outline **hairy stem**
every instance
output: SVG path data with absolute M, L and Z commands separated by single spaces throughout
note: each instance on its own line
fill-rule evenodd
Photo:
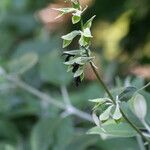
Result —
M 100 84 L 102 85 L 109 97 L 113 102 L 115 105 L 115 101 L 111 93 L 107 87 L 107 86 L 103 81 L 99 75 L 97 71 L 93 65 L 91 64 L 93 63 L 90 63 L 91 67 L 97 78 Z M 150 143 L 150 140 L 144 136 L 142 132 L 130 121 L 121 108 L 120 109 L 120 110 L 124 119 L 128 122 L 133 129 L 137 131 L 137 133 L 139 133 L 143 139 L 144 139 Z
M 106 92 L 111 100 L 112 100 L 113 103 L 116 104 L 116 102 L 113 96 L 105 83 L 104 83 L 96 69 L 93 65 L 91 61 L 90 64 L 90 65 L 93 71 L 97 78 L 97 79 L 102 87 L 103 87 Z M 140 136 L 148 142 L 150 143 L 150 140 L 146 137 L 145 137 L 141 131 L 130 121 L 121 108 L 120 109 L 121 113 L 123 117 L 127 122 L 129 125 L 130 123 L 130 125 L 136 132 L 137 130 L 137 134 L 138 132 Z M 87 56 L 89 57 L 90 56 L 87 48 L 85 47 L 83 47 L 86 51 Z M 82 17 L 80 22 L 81 24 L 81 28 L 83 31 L 83 22 Z
M 66 104 L 63 103 L 53 98 L 49 95 L 40 91 L 33 87 L 27 84 L 21 80 L 17 77 L 11 76 L 7 76 L 8 81 L 12 82 L 13 83 L 19 87 L 20 88 L 26 91 L 42 100 L 48 104 L 54 105 L 54 106 L 59 108 L 67 112 L 71 115 L 74 115 L 79 117 L 83 119 L 88 121 L 93 122 L 91 115 L 76 108 L 75 106 L 71 105 L 71 104 L 66 107 Z M 67 91 L 63 89 L 64 94 L 63 95 L 64 98 L 66 98 L 66 94 L 68 97 L 68 95 Z M 69 101 L 69 99 L 68 99 L 64 101 Z

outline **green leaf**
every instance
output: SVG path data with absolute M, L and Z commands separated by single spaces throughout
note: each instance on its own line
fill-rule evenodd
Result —
M 92 114 L 92 118 L 95 124 L 100 127 L 101 122 L 100 121 L 98 117 L 94 111 Z
M 70 12 L 75 12 L 76 10 L 77 9 L 70 7 L 66 7 L 68 8 L 53 8 L 53 9 L 58 11 L 62 13 L 63 14 L 72 13 Z
M 72 50 L 70 51 L 64 51 L 63 54 L 76 55 L 81 55 L 86 52 L 83 50 Z
M 73 31 L 70 33 L 61 37 L 63 40 L 63 48 L 64 48 L 71 44 L 72 40 L 78 35 L 82 32 L 80 31 L 74 30 L 76 31 Z
M 113 106 L 109 106 L 99 117 L 99 118 L 101 121 L 105 121 L 109 119 L 111 111 Z
M 109 102 L 111 102 L 111 99 L 107 98 L 99 98 L 90 100 L 89 101 L 96 103 L 100 103 L 101 104 L 108 101 Z
M 90 38 L 88 37 L 86 37 L 82 34 L 79 40 L 80 47 L 81 46 L 83 46 L 84 47 L 89 45 L 90 43 Z
M 96 145 L 97 141 L 99 141 L 99 137 L 95 137 L 94 135 L 94 137 L 90 135 L 82 134 L 76 134 L 72 139 L 72 140 L 67 146 L 65 150 L 88 150 L 90 146 Z
M 115 108 L 115 110 L 112 117 L 113 119 L 118 120 L 122 118 L 122 115 L 120 111 L 119 105 L 117 104 Z
M 78 23 L 81 19 L 81 16 L 75 15 L 73 15 L 72 18 L 72 23 L 74 24 Z
M 63 40 L 63 48 L 64 48 L 70 45 L 72 41 L 73 40 Z
M 75 58 L 71 60 L 64 63 L 66 65 L 73 65 L 75 63 L 82 65 L 83 65 L 93 59 L 93 57 L 78 57 L 76 58 Z
M 66 66 L 62 63 L 62 59 L 60 58 L 59 53 L 58 51 L 52 51 L 52 52 L 45 54 L 47 55 L 42 56 L 42 57 L 39 63 L 40 65 L 40 75 L 42 80 L 53 84 L 57 86 L 64 85 L 68 85 L 71 81 L 72 77 L 71 73 L 69 73 L 65 70 L 67 70 Z
M 130 100 L 133 96 L 134 94 L 137 90 L 136 88 L 131 86 L 132 87 L 127 87 L 119 96 L 119 100 L 121 101 L 125 101 L 126 102 Z
M 147 112 L 147 104 L 145 99 L 143 95 L 139 94 L 136 94 L 133 98 L 133 106 L 134 110 L 133 111 L 140 120 L 141 120 L 145 119 Z
M 83 74 L 83 70 L 84 72 L 83 67 L 81 67 L 75 72 L 74 77 L 75 78 L 82 75 L 80 74 Z
M 103 124 L 102 128 L 98 127 L 95 127 L 91 129 L 86 133 L 91 134 L 99 134 L 99 135 L 103 134 L 113 137 L 122 137 L 126 138 L 133 137 L 137 135 L 137 132 L 133 129 L 132 128 L 129 124 L 125 123 L 122 122 L 118 124 L 114 122 L 108 122 L 110 123 Z
M 10 73 L 17 74 L 22 74 L 24 73 L 33 67 L 38 61 L 38 55 L 36 53 L 30 52 L 32 53 L 27 53 L 22 56 L 19 58 L 14 59 L 8 63 L 8 69 Z
M 89 28 L 91 28 L 93 20 L 96 16 L 95 15 L 89 19 L 84 25 L 84 29 Z
M 83 30 L 83 36 L 88 38 L 92 38 L 93 36 L 92 37 L 91 32 L 89 28 L 87 28 Z
M 58 124 L 59 120 L 60 119 L 43 118 L 45 119 L 42 119 L 37 123 L 33 129 L 32 133 L 31 134 L 31 149 L 34 150 L 47 150 L 49 148 L 53 141 L 53 138 L 52 137 L 55 129 Z

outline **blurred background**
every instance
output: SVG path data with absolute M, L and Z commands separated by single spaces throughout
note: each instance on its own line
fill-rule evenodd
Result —
M 102 88 L 97 84 L 96 79 L 89 67 L 85 68 L 85 79 L 79 87 L 76 87 L 72 79 L 72 75 L 66 72 L 66 68 L 63 64 L 62 50 L 62 41 L 60 37 L 74 29 L 81 27 L 78 25 L 72 26 L 70 19 L 70 15 L 57 19 L 58 12 L 51 9 L 70 6 L 61 0 L 0 0 L 0 150 L 111 150 L 129 150 L 133 149 L 138 150 L 138 146 L 135 139 L 102 139 L 98 136 L 88 135 L 86 133 L 88 129 L 94 126 L 90 117 L 92 105 L 88 100 L 94 98 L 103 97 L 105 93 Z M 96 57 L 95 64 L 98 66 L 100 75 L 111 88 L 116 88 L 119 86 L 135 85 L 138 89 L 150 80 L 150 0 L 80 0 L 82 7 L 89 6 L 83 17 L 86 20 L 95 14 L 97 16 L 93 24 L 92 32 L 94 37 L 92 40 L 92 52 Z M 69 110 L 62 105 L 68 102 L 68 98 L 76 111 Z M 73 49 L 77 48 L 77 42 L 75 41 L 68 49 Z M 16 78 L 5 79 L 7 75 L 14 75 Z M 146 93 L 147 100 L 150 95 Z M 150 109 L 150 101 L 148 105 Z M 150 119 L 146 120 L 150 123 Z

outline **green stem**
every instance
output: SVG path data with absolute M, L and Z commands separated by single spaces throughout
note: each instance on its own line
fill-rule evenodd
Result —
M 103 87 L 110 98 L 113 102 L 115 104 L 116 103 L 112 95 L 106 85 L 101 78 L 98 73 L 94 66 L 93 67 L 92 63 L 90 63 L 91 67 L 97 78 L 99 82 Z M 121 108 L 120 109 L 121 113 L 123 117 L 134 130 L 138 132 L 136 133 L 139 133 L 143 139 L 144 139 L 148 142 L 150 143 L 150 140 L 144 136 L 142 132 L 129 120 Z
M 91 61 L 90 63 L 91 67 L 98 80 L 100 84 L 104 89 L 108 95 L 110 99 L 111 99 L 114 104 L 116 104 L 116 102 L 113 96 L 107 86 L 103 81 L 99 75 L 99 74 L 94 66 L 93 65 Z M 134 130 L 138 132 L 136 133 L 139 133 L 140 136 L 148 142 L 150 143 L 150 140 L 146 137 L 145 137 L 141 131 L 130 121 L 121 108 L 120 109 L 121 113 L 123 117 Z M 81 28 L 83 31 L 83 22 L 82 18 L 80 22 L 81 24 Z M 89 57 L 90 56 L 88 52 L 88 49 L 84 47 L 84 48 L 86 51 L 87 56 Z

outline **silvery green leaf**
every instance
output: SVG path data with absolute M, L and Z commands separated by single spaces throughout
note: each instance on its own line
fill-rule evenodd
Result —
M 122 122 L 118 124 L 115 124 L 117 123 L 110 121 L 112 122 L 107 121 L 109 122 L 103 124 L 102 128 L 97 126 L 91 129 L 86 133 L 89 134 L 99 134 L 97 135 L 106 134 L 107 136 L 114 137 L 122 137 L 126 138 L 133 137 L 137 135 L 137 133 L 129 124 Z
M 84 25 L 84 29 L 89 28 L 91 28 L 93 19 L 96 17 L 95 15 L 89 19 Z
M 120 109 L 118 103 L 115 107 L 115 110 L 112 117 L 114 120 L 118 120 L 122 118 L 122 115 L 120 111 Z
M 72 20 L 73 25 L 74 24 L 78 23 L 81 19 L 81 17 L 82 11 L 78 10 L 78 11 L 75 12 L 77 13 L 73 13 Z
M 107 102 L 111 102 L 111 99 L 107 98 L 99 98 L 90 100 L 89 101 L 96 103 L 103 103 L 109 101 Z
M 72 18 L 72 23 L 74 24 L 78 23 L 81 19 L 81 16 L 73 15 Z
M 73 66 L 68 66 L 67 71 L 68 72 L 70 72 L 73 68 Z
M 31 52 L 29 53 L 27 53 L 20 57 L 21 58 L 11 60 L 8 65 L 8 69 L 10 73 L 17 74 L 22 74 L 24 73 L 33 67 L 38 61 L 38 57 L 37 53 Z
M 83 65 L 89 61 L 93 59 L 93 57 L 79 57 L 75 58 L 71 60 L 64 63 L 66 65 L 73 65 L 75 63 L 82 65 Z
M 137 90 L 135 87 L 129 86 L 130 87 L 126 87 L 126 89 L 122 92 L 121 93 L 118 97 L 120 101 L 126 101 L 126 102 L 132 98 L 134 94 Z
M 64 54 L 75 55 L 80 55 L 85 51 L 83 50 L 73 50 L 69 51 L 65 51 L 63 52 Z
M 99 117 L 99 118 L 101 121 L 105 121 L 109 119 L 111 111 L 111 110 L 113 106 L 112 105 L 108 107 Z
M 71 44 L 72 40 L 63 40 L 63 48 L 64 48 Z
M 84 47 L 89 45 L 90 43 L 90 38 L 89 37 L 85 37 L 83 34 L 83 32 L 79 40 L 80 47 L 81 46 L 83 46 Z
M 61 37 L 63 40 L 63 48 L 64 48 L 71 44 L 72 40 L 78 35 L 80 34 L 80 31 L 74 30 L 76 31 L 73 31 L 70 33 Z
M 74 77 L 75 78 L 81 75 L 82 73 L 83 75 L 83 67 L 81 67 L 75 72 Z
M 70 7 L 66 7 L 68 8 L 53 8 L 53 9 L 58 11 L 62 13 L 63 14 L 72 13 L 70 12 L 75 12 L 76 10 L 77 9 Z
M 86 37 L 92 38 L 93 36 L 92 37 L 91 32 L 89 28 L 87 28 L 83 30 L 83 36 Z
M 133 102 L 134 112 L 139 119 L 143 120 L 145 117 L 147 113 L 147 104 L 145 99 L 143 95 L 139 94 L 136 94 L 133 99 L 135 100 Z
M 92 114 L 92 116 L 93 120 L 98 127 L 100 127 L 100 121 L 98 117 L 94 111 Z
M 67 40 L 69 41 L 74 39 L 75 37 L 81 33 L 81 31 L 76 30 L 74 31 L 73 31 L 69 33 L 68 34 L 61 37 L 62 39 Z

